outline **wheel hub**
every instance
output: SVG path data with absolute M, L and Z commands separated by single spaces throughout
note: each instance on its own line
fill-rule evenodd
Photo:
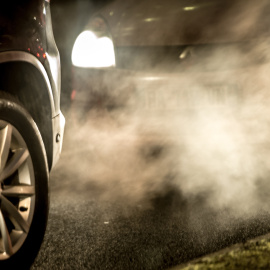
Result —
M 0 187 L 0 261 L 8 258 L 18 251 L 22 246 L 29 232 L 33 216 L 35 198 L 34 177 L 33 167 L 27 146 L 22 136 L 16 128 L 4 121 L 0 120 L 0 161 L 3 162 L 1 174 Z

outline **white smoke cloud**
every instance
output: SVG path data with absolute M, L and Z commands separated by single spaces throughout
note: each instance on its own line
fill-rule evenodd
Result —
M 110 200 L 120 200 L 127 204 L 151 203 L 153 198 L 164 195 L 172 189 L 179 191 L 184 200 L 202 196 L 208 207 L 217 211 L 225 209 L 236 215 L 249 216 L 263 209 L 268 210 L 269 197 L 270 143 L 270 95 L 269 90 L 270 80 L 269 47 L 269 39 L 265 39 L 251 41 L 240 47 L 233 44 L 213 47 L 200 62 L 186 72 L 169 74 L 171 79 L 164 82 L 162 78 L 168 75 L 161 72 L 159 79 L 146 75 L 135 78 L 133 72 L 120 76 L 115 74 L 113 80 L 108 76 L 95 73 L 90 83 L 83 86 L 89 89 L 80 100 L 90 101 L 89 109 L 82 111 L 83 119 L 80 123 L 77 117 L 81 104 L 75 105 L 70 112 L 76 116 L 69 121 L 73 125 L 68 127 L 65 145 L 68 154 L 61 159 L 68 167 L 65 173 L 76 176 L 77 184 L 74 191 L 96 188 L 103 199 Z M 260 13 L 257 6 L 256 13 L 247 8 L 242 24 L 237 24 L 237 29 L 246 32 L 258 18 Z M 201 52 L 195 49 L 194 54 L 199 57 Z

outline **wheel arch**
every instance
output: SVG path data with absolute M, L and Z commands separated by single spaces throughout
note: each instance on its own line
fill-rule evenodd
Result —
M 37 125 L 42 137 L 46 151 L 49 169 L 51 168 L 53 156 L 53 132 L 52 119 L 55 115 L 55 109 L 53 96 L 48 76 L 42 64 L 33 56 L 24 52 L 11 53 L 10 51 L 5 53 L 0 53 L 0 90 L 7 92 L 18 98 L 18 99 L 30 114 L 33 118 Z

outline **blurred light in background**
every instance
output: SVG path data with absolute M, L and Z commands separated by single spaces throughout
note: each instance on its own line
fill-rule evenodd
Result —
M 89 31 L 83 31 L 77 38 L 74 44 L 72 52 L 72 65 L 80 67 L 87 67 L 85 68 L 92 67 L 96 68 L 105 67 L 110 67 L 115 66 L 115 59 L 114 48 L 112 40 L 108 37 L 102 37 L 98 38 L 93 32 Z

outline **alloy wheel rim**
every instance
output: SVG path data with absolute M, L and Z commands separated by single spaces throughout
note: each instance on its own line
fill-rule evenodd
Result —
M 26 144 L 22 136 L 14 126 L 5 121 L 0 121 L 0 260 L 4 260 L 9 258 L 19 250 L 25 241 L 28 234 L 33 217 L 35 201 L 35 182 L 33 164 Z

